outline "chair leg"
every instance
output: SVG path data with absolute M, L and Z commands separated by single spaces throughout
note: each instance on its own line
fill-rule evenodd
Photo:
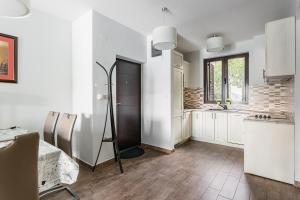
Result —
M 69 195 L 70 193 L 72 197 L 73 195 L 74 200 L 80 200 L 80 197 L 76 194 L 78 193 L 76 193 L 69 188 L 70 187 L 65 187 L 65 188 L 69 193 Z
M 57 185 L 44 192 L 42 192 L 42 195 L 41 193 L 40 198 L 52 193 L 57 192 L 64 190 L 65 190 L 72 196 L 74 200 L 80 200 L 80 197 L 68 187 L 60 184 L 58 185 Z

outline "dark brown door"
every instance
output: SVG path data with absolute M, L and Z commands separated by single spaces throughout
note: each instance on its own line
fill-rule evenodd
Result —
M 117 132 L 119 143 L 119 149 L 122 150 L 141 144 L 141 65 L 136 63 L 131 62 L 119 59 L 117 59 L 116 76 L 116 96 L 117 94 L 116 102 L 117 106 L 116 110 L 117 128 Z

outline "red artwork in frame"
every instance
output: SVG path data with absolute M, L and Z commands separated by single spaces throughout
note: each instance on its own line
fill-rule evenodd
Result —
M 18 39 L 17 37 L 3 34 L 0 33 L 0 82 L 18 83 L 17 82 L 17 56 L 18 48 L 17 50 L 18 44 Z

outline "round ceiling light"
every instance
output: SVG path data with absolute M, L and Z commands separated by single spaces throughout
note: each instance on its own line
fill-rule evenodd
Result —
M 155 28 L 152 33 L 153 45 L 155 49 L 160 50 L 169 50 L 173 49 L 177 47 L 177 33 L 176 28 L 171 26 L 164 25 Z M 168 8 L 163 6 L 162 11 L 164 18 L 164 22 L 166 17 L 166 16 L 169 12 Z
M 27 16 L 30 12 L 30 0 L 0 0 L 0 17 L 22 17 Z
M 176 28 L 175 28 L 171 26 L 161 26 L 159 27 L 158 27 L 153 30 L 153 45 L 155 49 L 162 50 L 169 50 L 173 49 L 177 47 L 177 33 Z
M 216 52 L 224 50 L 224 44 L 223 37 L 215 35 L 212 35 L 214 36 L 208 38 L 207 41 L 207 51 L 210 52 Z

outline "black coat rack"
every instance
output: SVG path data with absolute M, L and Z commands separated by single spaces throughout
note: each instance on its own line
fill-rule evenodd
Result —
M 105 121 L 102 138 L 97 156 L 95 163 L 92 170 L 94 171 L 96 167 L 100 154 L 103 142 L 111 142 L 113 143 L 114 157 L 116 162 L 118 162 L 120 169 L 121 173 L 123 173 L 123 169 L 120 157 L 120 154 L 118 144 L 118 139 L 116 133 L 115 123 L 114 116 L 113 104 L 112 89 L 112 77 L 113 71 L 117 65 L 117 61 L 115 61 L 108 72 L 105 67 L 98 62 L 95 63 L 100 66 L 104 71 L 107 77 L 108 96 L 106 110 Z M 107 123 L 108 113 L 110 113 L 110 117 L 111 131 L 112 137 L 110 138 L 105 138 L 105 134 Z

